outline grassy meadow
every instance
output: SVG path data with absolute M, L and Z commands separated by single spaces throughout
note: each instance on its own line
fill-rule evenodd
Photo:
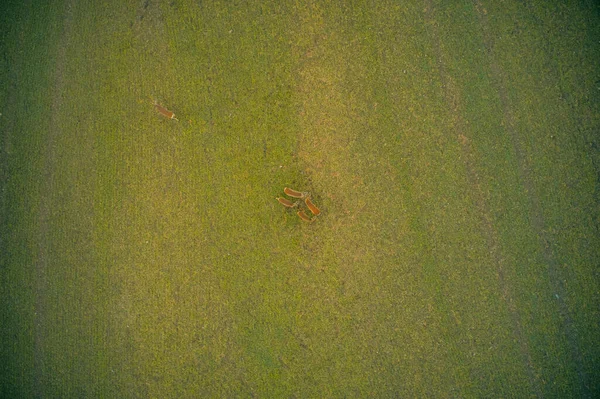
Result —
M 286 397 L 305 398 L 358 397 L 600 397 L 600 49 L 600 9 L 593 1 L 278 1 L 52 1 L 47 3 L 7 1 L 0 18 L 0 397 L 125 398 Z M 310 224 L 276 201 L 286 186 L 309 192 L 322 213 Z M 162 117 L 154 107 L 154 100 L 176 113 L 177 121 Z

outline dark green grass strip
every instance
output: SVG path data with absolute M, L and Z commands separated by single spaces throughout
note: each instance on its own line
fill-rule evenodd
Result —
M 471 142 L 473 138 L 469 133 L 469 129 L 464 120 L 465 110 L 464 100 L 457 89 L 454 77 L 450 76 L 446 59 L 450 56 L 443 53 L 439 25 L 436 16 L 437 11 L 432 1 L 425 1 L 428 17 L 428 24 L 432 32 L 432 38 L 435 43 L 437 61 L 441 81 L 450 113 L 453 119 L 451 132 L 455 138 L 461 145 L 465 167 L 471 187 L 475 206 L 480 217 L 481 229 L 498 277 L 498 286 L 504 305 L 508 309 L 512 323 L 512 331 L 520 350 L 530 387 L 527 391 L 531 391 L 538 397 L 542 397 L 540 383 L 535 372 L 528 341 L 524 334 L 520 315 L 514 301 L 514 289 L 507 277 L 505 259 L 501 252 L 501 245 L 496 227 L 484 192 L 478 167 L 479 160 L 475 156 Z M 446 30 L 444 44 L 449 47 L 455 36 L 449 35 Z M 463 38 L 470 34 L 477 38 L 473 31 L 468 31 L 459 36 Z M 444 17 L 456 20 L 449 11 Z M 464 15 L 468 18 L 472 18 L 474 14 L 465 12 Z M 471 64 L 479 66 L 481 62 L 475 64 L 471 58 Z M 473 76 L 471 82 L 477 81 Z M 463 68 L 462 73 L 468 73 Z M 469 26 L 465 22 L 462 26 Z
M 36 343 L 39 336 L 39 318 L 36 293 L 37 272 L 32 266 L 37 260 L 40 200 L 43 185 L 41 179 L 45 165 L 44 152 L 50 115 L 47 111 L 52 104 L 53 71 L 57 48 L 54 39 L 58 36 L 61 23 L 60 11 L 49 7 L 27 3 L 6 5 L 2 23 L 2 46 L 3 71 L 1 97 L 2 159 L 1 163 L 2 173 L 1 185 L 2 193 L 0 253 L 2 281 L 2 343 L 2 369 L 0 387 L 0 396 L 7 397 L 33 396 L 40 393 L 36 369 L 40 364 L 40 357 L 36 355 Z
M 507 87 L 507 75 L 500 63 L 495 42 L 490 32 L 490 24 L 485 6 L 480 2 L 475 2 L 481 24 L 486 51 L 488 54 L 491 72 L 501 103 L 503 115 L 503 123 L 514 150 L 522 184 L 527 195 L 531 226 L 538 238 L 540 252 L 547 271 L 547 278 L 555 299 L 558 312 L 562 322 L 562 331 L 569 353 L 570 360 L 576 373 L 576 385 L 575 392 L 586 397 L 591 397 L 592 384 L 591 377 L 587 372 L 583 355 L 582 342 L 580 335 L 577 331 L 576 322 L 573 318 L 573 314 L 566 302 L 568 295 L 566 283 L 567 279 L 556 254 L 556 241 L 548 232 L 549 227 L 545 214 L 549 204 L 547 199 L 544 203 L 540 195 L 542 188 L 537 186 L 535 180 L 547 172 L 541 168 L 534 171 L 535 160 L 540 157 L 533 157 L 526 152 L 533 151 L 522 144 L 530 139 L 522 136 L 532 132 L 516 121 L 519 116 Z M 505 61 L 507 57 L 501 57 L 507 66 L 512 60 Z M 543 168 L 548 168 L 549 164 L 542 164 Z M 531 8 L 525 12 L 533 13 Z M 548 50 L 548 45 L 541 47 Z M 556 65 L 549 68 L 555 69 Z

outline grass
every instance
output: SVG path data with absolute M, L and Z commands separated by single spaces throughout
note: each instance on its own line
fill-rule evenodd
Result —
M 163 4 L 102 2 L 86 5 L 71 2 L 45 7 L 10 4 L 2 18 L 0 95 L 2 143 L 1 245 L 2 397 L 220 397 L 243 396 L 276 397 L 592 397 L 597 395 L 598 343 L 598 128 L 597 11 L 590 5 L 459 2 L 370 3 L 280 2 L 205 4 L 182 0 Z M 311 192 L 322 213 L 313 224 L 304 223 L 274 200 L 286 186 Z M 175 112 L 180 122 L 163 119 L 152 108 L 154 99 Z

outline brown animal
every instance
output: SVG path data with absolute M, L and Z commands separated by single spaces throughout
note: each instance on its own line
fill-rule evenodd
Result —
M 309 194 L 305 192 L 301 192 L 285 187 L 283 192 L 289 196 L 296 198 L 304 198 Z
M 312 202 L 310 199 L 309 197 L 305 198 L 305 203 L 312 213 L 316 216 L 320 214 L 321 212 Z
M 292 207 L 296 207 L 299 203 L 298 201 L 294 202 L 292 202 L 284 198 L 279 197 L 275 198 L 283 205 L 290 208 Z
M 167 118 L 179 121 L 176 117 L 174 112 L 170 111 L 161 105 L 156 101 L 153 102 L 154 106 L 158 113 Z
M 301 210 L 297 212 L 297 214 L 303 221 L 310 222 L 311 222 L 315 219 L 313 218 L 309 218 L 303 210 Z

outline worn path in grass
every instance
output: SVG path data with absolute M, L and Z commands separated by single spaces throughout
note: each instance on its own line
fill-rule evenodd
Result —
M 18 14 L 32 29 L 4 34 L 31 48 L 31 58 L 54 60 L 44 69 L 26 68 L 28 57 L 7 45 L 9 64 L 20 65 L 15 87 L 7 91 L 16 118 L 5 124 L 1 164 L 11 183 L 2 186 L 2 246 L 11 257 L 3 257 L 3 336 L 10 340 L 2 387 L 10 395 L 184 397 L 236 396 L 335 397 L 594 396 L 597 357 L 598 169 L 597 41 L 597 18 L 583 2 L 579 8 L 471 1 L 455 5 L 429 0 L 400 5 L 393 2 L 342 4 L 314 1 L 230 5 L 182 1 L 79 5 L 67 1 L 46 26 L 32 6 Z M 312 224 L 303 223 L 274 200 L 286 185 L 311 192 L 324 213 Z M 176 112 L 180 122 L 163 119 L 152 109 L 151 97 Z M 22 73 L 41 85 L 27 85 Z M 45 83 L 54 94 L 45 100 Z

